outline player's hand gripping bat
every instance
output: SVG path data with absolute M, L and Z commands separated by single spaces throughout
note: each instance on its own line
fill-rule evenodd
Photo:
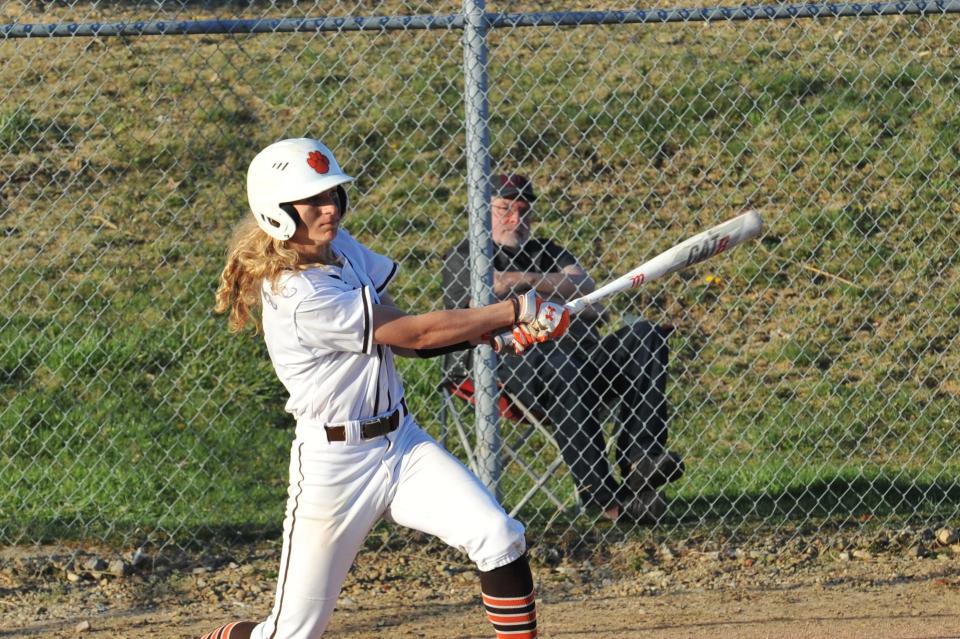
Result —
M 746 241 L 756 238 L 762 231 L 762 220 L 758 212 L 751 210 L 696 235 L 671 248 L 623 275 L 588 294 L 572 300 L 564 305 L 569 311 L 571 315 L 575 315 L 592 304 L 613 294 L 640 286 L 659 279 L 728 250 Z M 499 353 L 512 344 L 512 333 L 504 333 L 493 338 L 492 343 L 494 350 Z

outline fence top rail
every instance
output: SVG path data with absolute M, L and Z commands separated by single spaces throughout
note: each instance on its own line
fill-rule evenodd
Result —
M 938 15 L 960 12 L 960 0 L 910 0 L 912 1 L 860 3 L 853 2 L 792 4 L 613 11 L 576 11 L 520 13 L 486 13 L 484 19 L 486 28 L 541 27 L 689 22 L 770 20 L 808 18 L 865 17 L 893 15 Z M 12 23 L 0 25 L 0 36 L 4 39 L 40 37 L 95 37 L 118 36 L 238 34 L 292 32 L 388 31 L 399 30 L 451 30 L 465 28 L 465 17 L 461 14 L 439 15 L 333 17 L 265 19 L 155 20 L 79 23 L 24 24 Z

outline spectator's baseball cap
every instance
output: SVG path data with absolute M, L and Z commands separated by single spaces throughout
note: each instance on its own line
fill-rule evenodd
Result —
M 492 181 L 491 196 L 512 199 L 522 199 L 531 203 L 537 199 L 531 183 L 528 177 L 520 174 L 497 174 L 492 176 Z

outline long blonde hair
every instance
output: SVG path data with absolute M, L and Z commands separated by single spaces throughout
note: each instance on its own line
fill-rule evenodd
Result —
M 261 327 L 259 318 L 255 312 L 261 303 L 261 290 L 264 280 L 275 286 L 284 271 L 303 270 L 304 266 L 298 253 L 288 246 L 288 242 L 274 239 L 259 228 L 255 220 L 248 217 L 236 229 L 229 245 L 226 263 L 220 277 L 220 283 L 215 296 L 215 311 L 221 313 L 229 311 L 229 329 L 233 332 L 240 332 L 250 324 L 256 333 Z

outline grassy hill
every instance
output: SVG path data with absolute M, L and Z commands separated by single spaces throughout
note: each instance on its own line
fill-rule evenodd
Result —
M 956 184 L 960 134 L 955 19 L 907 18 L 498 30 L 490 36 L 491 149 L 495 168 L 531 173 L 541 193 L 538 230 L 570 247 L 599 282 L 749 206 L 762 209 L 768 228 L 762 242 L 610 303 L 613 316 L 639 315 L 679 325 L 671 344 L 672 445 L 686 455 L 689 475 L 671 489 L 671 525 L 700 521 L 737 527 L 744 520 L 860 516 L 955 518 L 960 483 L 957 423 L 959 300 Z M 246 214 L 245 166 L 257 149 L 280 137 L 309 134 L 324 139 L 356 181 L 345 227 L 370 246 L 403 263 L 393 293 L 401 304 L 419 312 L 440 306 L 440 256 L 464 234 L 466 198 L 460 32 L 409 32 L 0 41 L 0 274 L 0 537 L 7 541 L 111 535 L 192 539 L 277 529 L 282 514 L 290 420 L 281 410 L 285 399 L 257 338 L 231 336 L 210 308 L 229 230 Z M 438 362 L 402 363 L 413 411 L 431 432 L 439 432 Z M 540 499 L 522 513 L 533 529 L 556 524 L 554 504 Z M 508 503 L 529 485 L 511 473 L 503 485 Z M 47 23 L 64 13 L 6 15 L 7 20 Z M 555 488 L 569 499 L 569 481 L 558 474 Z M 83 10 L 84 20 L 120 17 Z

